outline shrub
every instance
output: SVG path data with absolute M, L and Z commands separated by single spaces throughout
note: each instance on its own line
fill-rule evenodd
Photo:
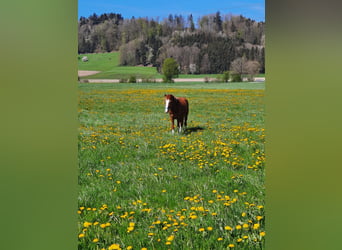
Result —
M 137 82 L 136 77 L 136 76 L 131 75 L 128 80 L 129 83 L 136 83 Z
M 171 58 L 166 58 L 163 63 L 162 67 L 163 79 L 164 82 L 173 82 L 171 78 L 178 77 L 179 71 L 179 66 L 175 59 Z
M 242 82 L 242 78 L 240 74 L 236 73 L 232 73 L 234 74 L 231 74 L 231 81 L 234 82 Z
M 223 71 L 223 75 L 222 78 L 223 82 L 228 82 L 230 77 L 230 72 L 229 71 L 225 71 L 224 73 Z

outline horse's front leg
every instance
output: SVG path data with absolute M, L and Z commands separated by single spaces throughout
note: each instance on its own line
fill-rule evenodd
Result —
M 181 119 L 178 119 L 177 122 L 178 130 L 180 134 L 182 131 L 182 126 L 183 124 Z
M 170 117 L 171 123 L 171 131 L 173 135 L 174 133 L 174 118 L 172 117 Z

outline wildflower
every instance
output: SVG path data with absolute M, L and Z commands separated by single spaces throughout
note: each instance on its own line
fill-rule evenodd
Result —
M 127 248 L 125 249 L 130 250 L 134 248 L 131 246 L 127 246 Z
M 267 234 L 264 232 L 260 232 L 259 235 L 263 237 L 264 236 Z
M 230 248 L 234 248 L 236 246 L 233 244 L 229 244 L 228 247 Z
M 219 241 L 222 241 L 224 239 L 220 237 L 221 238 L 216 239 Z
M 121 250 L 121 248 L 119 244 L 111 244 L 113 245 L 109 246 L 108 250 Z
M 243 224 L 243 228 L 246 229 L 250 226 L 247 224 Z
M 87 228 L 88 227 L 93 224 L 89 222 L 85 222 L 84 221 L 83 226 Z
M 208 232 L 209 231 L 212 231 L 214 229 L 211 227 L 207 227 Z
M 102 228 L 105 228 L 106 226 L 106 224 L 100 224 L 101 229 Z
M 244 211 L 242 214 L 242 217 L 245 217 L 246 215 L 246 213 Z
M 167 240 L 168 241 L 173 241 L 174 237 L 174 235 L 172 235 L 168 237 Z
M 237 225 L 236 228 L 236 229 L 240 230 L 242 228 L 241 225 Z
M 81 238 L 85 236 L 86 235 L 82 233 L 77 236 L 80 238 Z
M 164 193 L 167 191 L 165 189 L 161 191 Z
M 229 230 L 232 231 L 233 229 L 229 226 L 225 226 L 225 230 Z
M 246 235 L 242 237 L 244 238 L 242 239 L 248 239 L 248 236 Z
M 100 240 L 97 238 L 95 238 L 95 240 L 94 238 L 92 242 L 96 243 L 97 242 Z
M 240 242 L 242 242 L 242 240 L 243 239 L 239 238 L 237 240 L 238 244 Z
M 253 229 L 257 230 L 258 228 L 259 230 L 260 224 L 254 224 L 253 227 Z
M 204 228 L 200 228 L 199 231 L 202 232 L 206 230 Z
M 256 218 L 258 221 L 262 219 L 264 217 L 260 216 L 257 216 Z

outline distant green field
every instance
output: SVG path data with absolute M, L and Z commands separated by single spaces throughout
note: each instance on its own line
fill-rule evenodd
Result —
M 78 55 L 78 70 L 86 70 L 101 71 L 100 73 L 90 76 L 82 77 L 80 78 L 93 79 L 117 79 L 128 78 L 131 76 L 135 76 L 138 78 L 147 78 L 151 79 L 158 78 L 162 78 L 161 74 L 157 72 L 156 67 L 129 66 L 119 66 L 119 59 L 120 55 L 119 52 L 113 52 L 109 53 L 86 54 Z M 211 78 L 215 78 L 220 77 L 220 74 L 200 74 L 196 75 L 188 74 L 180 74 L 178 78 L 202 78 L 206 77 Z M 88 61 L 83 63 L 82 58 L 83 56 L 88 56 Z M 257 77 L 263 77 L 266 75 L 262 74 Z

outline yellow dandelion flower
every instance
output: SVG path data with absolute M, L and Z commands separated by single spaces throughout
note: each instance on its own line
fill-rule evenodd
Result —
M 203 228 L 199 228 L 200 233 L 201 232 L 205 231 L 205 229 Z
M 162 190 L 163 193 L 167 192 L 167 190 L 163 189 L 165 190 Z
M 214 229 L 211 227 L 207 227 L 208 232 L 209 231 L 212 231 Z
M 233 229 L 229 226 L 225 226 L 225 230 L 229 230 L 232 231 Z
M 102 228 L 105 228 L 106 226 L 106 224 L 100 224 L 101 229 Z
M 245 217 L 246 215 L 246 213 L 244 211 L 242 214 L 242 217 Z
M 237 225 L 235 228 L 239 230 L 243 227 L 241 225 Z
M 129 225 L 129 227 L 134 227 L 135 225 L 135 223 L 134 222 L 130 222 Z
M 248 236 L 246 235 L 242 237 L 244 238 L 242 239 L 248 239 Z
M 96 243 L 97 242 L 100 240 L 97 238 L 95 238 L 95 240 L 94 238 L 92 242 Z
M 264 236 L 267 234 L 264 232 L 260 232 L 259 235 L 263 237 Z
M 134 248 L 131 246 L 127 246 L 127 248 L 125 249 L 130 250 Z
M 259 221 L 264 217 L 262 216 L 258 216 L 255 218 Z
M 168 241 L 164 244 L 169 245 L 172 243 Z
M 86 235 L 82 233 L 77 236 L 80 238 L 81 238 L 85 236 Z
M 111 244 L 113 245 L 109 246 L 108 250 L 121 250 L 121 248 L 119 244 Z
M 259 230 L 260 224 L 254 224 L 253 227 L 253 229 L 257 230 L 258 228 Z
M 156 234 L 153 233 L 148 233 L 148 236 L 152 236 Z
M 217 241 L 222 241 L 224 239 L 220 237 L 220 238 L 217 239 Z
M 174 235 L 172 235 L 168 237 L 167 240 L 168 241 L 173 241 L 174 239 Z
M 237 241 L 239 243 L 243 241 L 242 238 L 238 238 Z
M 145 248 L 141 248 L 141 250 L 147 250 L 147 248 L 143 247 Z
M 243 224 L 243 228 L 245 229 L 249 228 L 249 225 L 247 224 Z
M 233 244 L 229 244 L 228 247 L 230 248 L 234 248 L 236 246 Z
M 83 225 L 83 227 L 87 228 L 88 227 L 93 224 L 89 222 L 84 222 Z

